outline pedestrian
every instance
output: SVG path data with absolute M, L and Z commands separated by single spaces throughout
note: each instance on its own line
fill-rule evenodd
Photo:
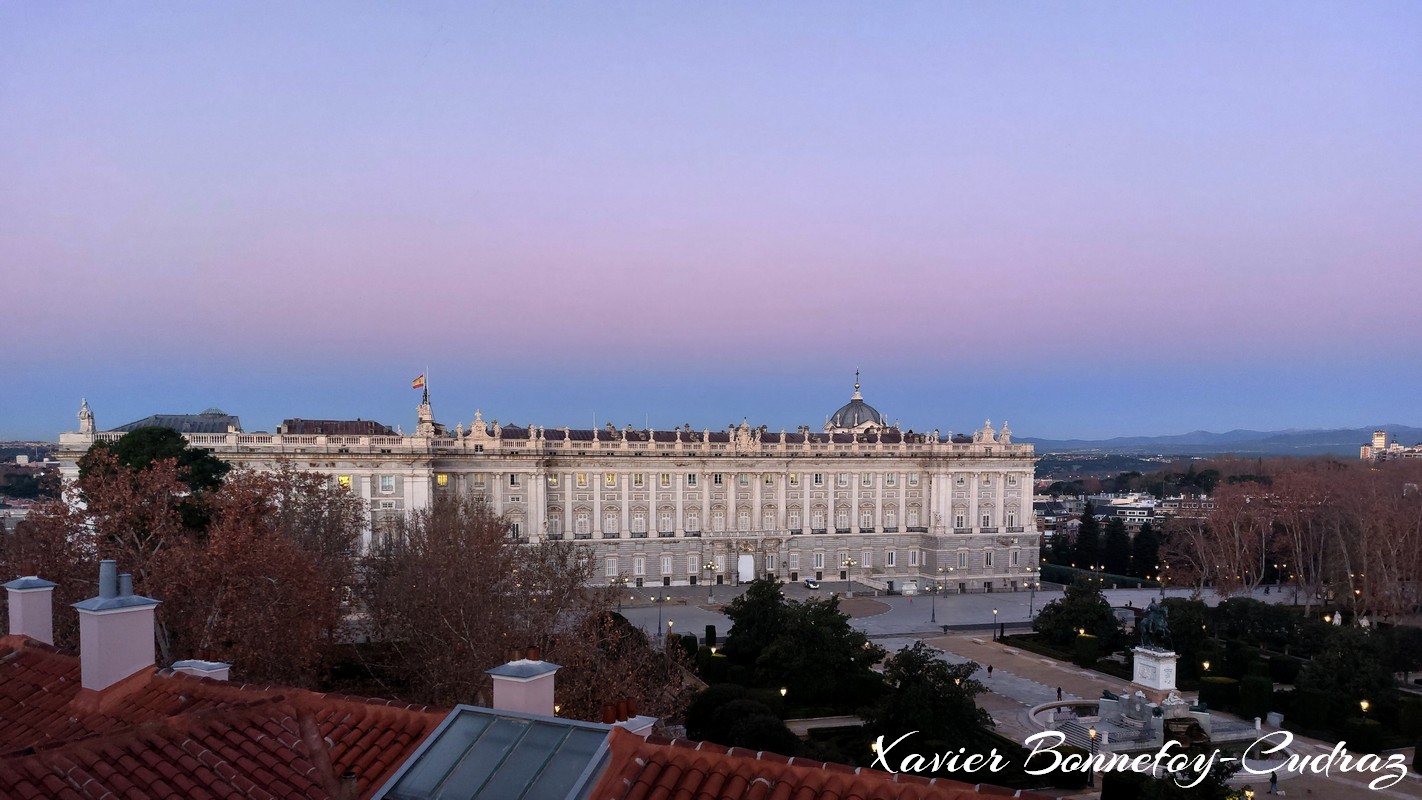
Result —
M 1278 780 L 1277 771 L 1271 771 L 1269 782 L 1270 784 L 1269 794 L 1276 794 Z
M 1061 701 L 1063 697 L 1063 691 L 1061 687 L 1056 688 L 1056 697 L 1057 701 Z
M 987 667 L 987 673 L 989 678 L 991 678 L 993 671 L 993 665 L 989 664 Z

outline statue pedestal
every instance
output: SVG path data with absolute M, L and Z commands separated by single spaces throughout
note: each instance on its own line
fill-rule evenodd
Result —
M 1173 651 L 1146 647 L 1137 647 L 1133 649 L 1134 659 L 1133 683 L 1144 688 L 1146 696 L 1158 703 L 1172 692 L 1176 691 L 1176 677 L 1178 654 Z

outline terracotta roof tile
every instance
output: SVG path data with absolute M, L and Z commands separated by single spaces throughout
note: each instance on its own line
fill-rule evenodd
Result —
M 591 800 L 962 800 L 979 797 L 985 788 L 941 779 L 904 780 L 894 774 L 844 765 L 814 761 L 703 743 L 638 736 L 618 727 L 609 734 L 610 755 L 607 766 L 590 794 Z
M 382 785 L 445 715 L 437 710 L 385 700 L 375 701 L 280 687 L 230 684 L 163 670 L 133 676 L 100 693 L 82 692 L 78 657 L 20 636 L 0 637 L 0 797 L 76 798 L 106 800 L 130 797 L 156 800 L 246 798 L 326 798 L 338 792 L 337 775 L 354 768 L 363 797 Z

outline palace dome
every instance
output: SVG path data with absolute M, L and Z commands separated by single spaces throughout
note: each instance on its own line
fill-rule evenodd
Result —
M 856 378 L 855 390 L 849 402 L 836 411 L 830 420 L 828 427 L 832 429 L 855 430 L 865 427 L 882 427 L 884 423 L 881 414 L 874 408 L 864 401 L 859 391 L 859 384 Z

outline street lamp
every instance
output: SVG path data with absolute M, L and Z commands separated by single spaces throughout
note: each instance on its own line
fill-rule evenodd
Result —
M 1365 719 L 1370 707 L 1370 703 L 1367 699 L 1360 700 L 1360 708 Z
M 1244 790 L 1244 794 L 1245 800 L 1253 800 L 1255 793 L 1253 787 L 1246 787 Z
M 1095 758 L 1097 751 L 1097 738 L 1098 732 L 1094 726 L 1088 729 L 1088 736 L 1090 741 L 1091 757 L 1091 761 L 1088 766 L 1088 787 L 1094 787 Z
M 662 609 L 665 602 L 670 599 L 668 595 L 661 595 L 653 598 L 653 601 L 657 604 L 658 610 L 658 620 L 657 633 L 659 638 L 661 635 L 662 619 L 663 613 Z
M 993 640 L 998 641 L 998 633 L 997 635 L 998 628 L 997 621 L 999 612 L 999 608 L 992 608 L 993 618 Z
M 782 686 L 779 691 L 782 698 L 786 696 L 789 688 Z
M 619 587 L 618 592 L 618 613 L 622 613 L 622 602 L 629 580 L 625 575 L 621 575 L 612 581 Z
M 708 572 L 707 586 L 708 592 L 708 604 L 713 603 L 713 596 L 714 578 L 718 568 L 716 561 L 708 559 L 703 565 L 702 569 Z
M 847 598 L 853 598 L 853 585 L 852 568 L 859 563 L 851 558 L 845 558 L 841 565 L 844 570 L 846 578 L 846 591 L 845 593 Z
M 1029 605 L 1029 621 L 1035 617 L 1035 592 L 1039 585 L 1039 581 L 1035 576 L 1041 569 L 1037 567 L 1029 567 L 1029 586 L 1030 590 Z
M 1203 671 L 1208 672 L 1210 668 L 1210 661 L 1205 659 L 1202 663 Z

